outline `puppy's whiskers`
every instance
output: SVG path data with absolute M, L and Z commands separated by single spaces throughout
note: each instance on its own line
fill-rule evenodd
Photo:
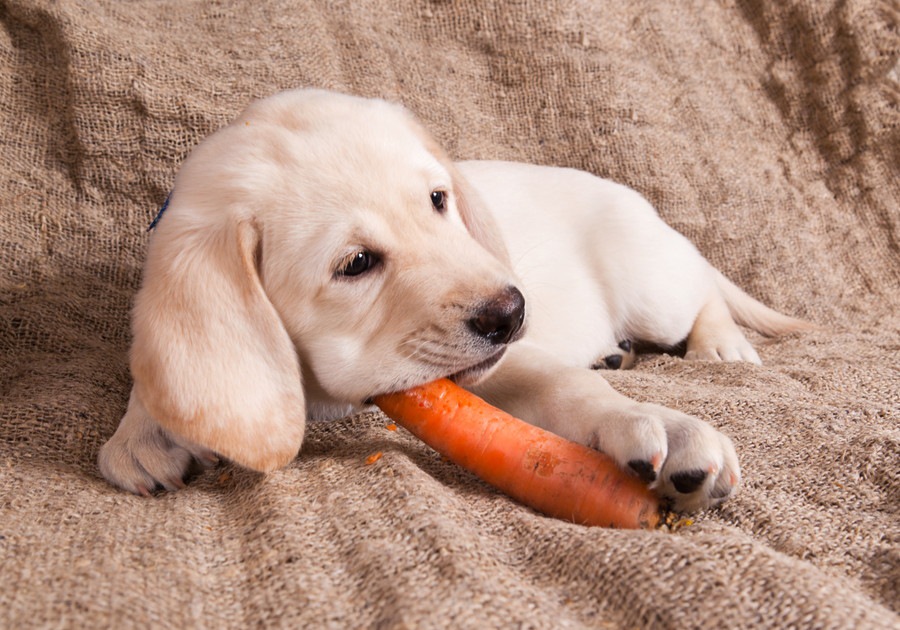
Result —
M 465 354 L 464 348 L 452 343 L 447 343 L 444 339 L 446 332 L 436 327 L 432 328 L 426 331 L 418 331 L 411 336 L 404 339 L 400 344 L 400 353 L 407 359 L 423 363 L 432 367 L 451 369 L 458 366 Z M 429 334 L 435 332 L 440 333 L 437 338 Z

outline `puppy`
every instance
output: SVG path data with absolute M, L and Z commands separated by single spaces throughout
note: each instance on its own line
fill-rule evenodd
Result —
M 760 362 L 737 323 L 771 336 L 806 329 L 808 324 L 779 314 L 755 301 L 716 271 L 684 237 L 665 225 L 645 199 L 630 189 L 580 171 L 502 162 L 453 162 L 404 109 L 394 104 L 317 90 L 289 91 L 252 104 L 231 124 L 211 136 L 191 152 L 176 178 L 170 204 L 151 237 L 141 288 L 134 303 L 131 366 L 134 383 L 126 413 L 99 455 L 101 473 L 113 484 L 137 494 L 180 487 L 192 461 L 213 462 L 218 454 L 257 471 L 272 471 L 289 463 L 299 451 L 307 418 L 335 418 L 365 407 L 372 396 L 448 376 L 510 413 L 563 436 L 606 452 L 684 510 L 709 507 L 735 493 L 741 477 L 732 441 L 698 419 L 661 406 L 635 402 L 613 390 L 592 366 L 619 367 L 628 361 L 633 340 L 671 347 L 686 339 L 688 359 Z

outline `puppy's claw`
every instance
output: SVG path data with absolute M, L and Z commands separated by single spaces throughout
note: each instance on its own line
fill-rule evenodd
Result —
M 205 467 L 213 467 L 218 465 L 220 461 L 219 457 L 215 453 L 211 452 L 208 452 L 196 455 L 197 460 Z

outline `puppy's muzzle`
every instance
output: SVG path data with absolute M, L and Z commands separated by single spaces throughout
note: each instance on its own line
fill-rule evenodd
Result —
M 507 344 L 518 339 L 522 330 L 525 318 L 525 299 L 521 292 L 514 286 L 509 286 L 497 295 L 480 305 L 476 313 L 468 322 L 469 328 L 477 335 L 495 345 Z

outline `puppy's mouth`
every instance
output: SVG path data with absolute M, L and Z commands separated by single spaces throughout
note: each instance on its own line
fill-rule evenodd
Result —
M 451 374 L 445 377 L 462 386 L 474 385 L 496 365 L 504 355 L 507 349 L 505 345 L 488 358 L 455 373 Z M 417 383 L 414 381 L 395 385 L 387 389 L 381 393 L 401 391 L 413 386 Z M 380 394 L 373 394 L 363 400 L 361 404 L 364 406 L 375 404 L 374 399 Z M 431 380 L 438 377 L 432 377 Z
M 504 355 L 507 349 L 505 345 L 488 358 L 474 365 L 464 369 L 449 376 L 448 378 L 460 385 L 473 384 L 475 383 L 492 368 L 497 364 Z

